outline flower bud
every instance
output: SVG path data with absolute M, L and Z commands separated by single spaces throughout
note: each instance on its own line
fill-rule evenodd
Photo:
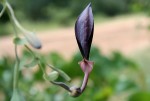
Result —
M 58 78 L 59 74 L 57 71 L 54 71 L 52 72 L 47 75 L 44 74 L 43 76 L 45 80 L 52 81 L 56 80 Z
M 38 38 L 34 33 L 31 32 L 29 33 L 24 34 L 24 35 L 28 42 L 31 46 L 37 49 L 40 49 L 42 47 L 41 42 Z
M 80 50 L 83 57 L 84 58 L 88 60 L 89 59 L 89 55 L 92 41 L 94 28 L 94 21 L 92 12 L 91 3 L 83 10 L 83 11 L 78 18 L 75 24 L 75 33 L 77 42 Z

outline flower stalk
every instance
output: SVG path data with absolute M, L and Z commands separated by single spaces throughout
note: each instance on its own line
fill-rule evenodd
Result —
M 84 59 L 80 62 L 79 63 L 81 68 L 84 73 L 84 78 L 82 84 L 80 88 L 76 88 L 72 90 L 72 96 L 76 97 L 82 94 L 84 91 L 87 85 L 89 76 L 91 71 L 92 71 L 93 67 L 93 62 L 91 61 L 89 61 L 89 55 L 92 41 L 94 29 L 94 21 L 92 11 L 91 3 L 89 3 L 89 4 L 83 11 L 78 18 L 75 24 L 75 34 L 76 38 L 81 54 L 83 58 Z
M 4 3 L 3 6 L 1 13 L 0 11 L 0 19 L 4 13 L 6 9 L 6 5 Z
M 7 0 L 5 2 L 5 3 L 7 10 L 7 11 L 9 15 L 12 20 L 12 21 L 14 24 L 23 34 L 32 47 L 37 48 L 35 49 L 40 49 L 42 46 L 40 41 L 36 35 L 34 34 L 35 33 L 27 30 L 23 27 L 21 25 L 15 16 L 14 12 L 10 4 L 9 5 L 9 1 L 8 3 Z
M 18 89 L 18 84 L 19 74 L 19 70 L 20 62 L 17 52 L 17 45 L 15 45 L 15 51 L 16 59 L 16 63 L 14 67 L 14 75 L 13 79 L 14 77 L 13 84 L 13 90 Z
M 89 4 L 83 11 L 78 18 L 75 24 L 75 34 L 78 46 L 79 46 L 80 51 L 83 58 L 83 59 L 79 64 L 81 68 L 84 73 L 84 77 L 81 87 L 75 87 L 77 86 L 70 87 L 65 84 L 61 82 L 52 82 L 52 83 L 61 87 L 62 87 L 68 91 L 69 91 L 69 94 L 73 97 L 77 97 L 81 95 L 84 91 L 87 85 L 90 73 L 91 72 L 93 68 L 93 64 L 95 64 L 91 61 L 89 61 L 89 55 L 92 41 L 94 29 L 94 21 L 92 12 L 91 3 L 89 3 Z

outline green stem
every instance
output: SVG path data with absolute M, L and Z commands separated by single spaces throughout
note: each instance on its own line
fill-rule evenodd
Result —
M 9 11 L 8 7 L 7 9 L 6 9 L 10 19 L 12 25 L 15 32 L 15 36 L 18 37 L 17 30 L 14 22 L 11 14 Z M 5 3 L 6 7 L 8 6 L 6 5 Z
M 13 86 L 13 90 L 17 89 L 18 88 L 18 84 L 19 74 L 19 68 L 20 62 L 17 52 L 17 45 L 15 45 L 15 51 L 16 59 L 16 63 L 14 69 L 14 75 Z
M 40 59 L 38 65 L 39 66 L 43 73 L 44 74 L 47 76 L 48 76 L 41 64 Z M 25 46 L 30 52 L 34 57 L 34 58 L 38 58 L 32 50 L 26 45 Z
M 18 85 L 19 73 L 20 60 L 18 54 L 17 50 L 17 46 L 15 43 L 15 51 L 16 61 L 14 69 L 13 82 L 13 90 L 18 89 Z M 7 11 L 10 19 L 15 32 L 15 36 L 17 37 L 18 36 L 17 31 L 17 30 L 14 23 L 13 24 L 13 19 L 11 14 L 9 12 L 8 6 L 7 6 L 7 2 L 5 2 L 6 7 L 7 7 Z M 13 11 L 13 10 L 12 9 L 12 11 Z
M 19 29 L 24 33 L 22 34 L 30 33 L 32 33 L 21 26 L 21 25 L 16 18 L 13 10 L 10 4 L 6 1 L 6 5 L 10 14 L 12 19 L 13 19 L 13 22 L 18 28 Z
M 38 58 L 32 50 L 26 45 L 24 45 L 30 52 L 34 57 L 34 58 Z
M 4 13 L 6 9 L 6 5 L 4 4 L 3 3 L 3 8 L 1 12 L 0 13 L 0 19 L 1 17 Z
M 44 75 L 45 74 L 47 78 L 48 76 L 43 67 L 41 64 L 40 60 L 38 64 L 38 65 L 42 71 Z

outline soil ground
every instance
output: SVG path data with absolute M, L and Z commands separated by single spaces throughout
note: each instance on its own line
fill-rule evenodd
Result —
M 150 32 L 148 31 L 148 27 L 150 23 L 150 19 L 148 17 L 144 16 L 136 16 L 132 17 L 115 19 L 107 21 L 101 23 L 97 23 L 95 24 L 95 28 L 93 40 L 93 45 L 97 46 L 103 52 L 101 53 L 107 54 L 111 53 L 113 51 L 118 51 L 122 52 L 126 55 L 129 55 L 135 52 L 139 51 L 144 48 L 148 47 L 150 43 Z M 63 56 L 66 58 L 70 58 L 78 49 L 78 47 L 75 38 L 74 31 L 74 27 L 69 27 L 71 28 L 63 28 L 51 30 L 42 31 L 37 34 L 40 39 L 41 40 L 43 45 L 41 50 L 38 51 L 41 52 L 45 54 L 51 52 L 58 52 Z M 12 37 L 7 37 L 9 36 L 0 38 L 0 56 L 2 56 L 9 55 L 14 56 L 14 46 L 12 42 Z M 20 49 L 22 49 L 21 46 Z

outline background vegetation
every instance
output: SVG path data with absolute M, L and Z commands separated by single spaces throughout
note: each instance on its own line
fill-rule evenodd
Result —
M 91 53 L 91 60 L 95 61 L 95 65 L 90 77 L 88 88 L 83 94 L 83 95 L 78 98 L 72 98 L 63 90 L 53 85 L 51 85 L 47 82 L 44 81 L 42 77 L 42 72 L 37 67 L 29 68 L 20 68 L 22 69 L 22 73 L 20 75 L 20 80 L 19 82 L 21 91 L 27 100 L 28 101 L 92 101 L 108 101 L 112 95 L 124 94 L 122 96 L 127 95 L 125 94 L 134 95 L 129 99 L 129 98 L 125 96 L 125 99 L 131 101 L 142 101 L 140 100 L 130 100 L 139 97 L 141 97 L 137 95 L 141 93 L 145 96 L 141 96 L 150 99 L 148 91 L 144 91 L 145 85 L 143 85 L 143 81 L 139 81 L 145 76 L 145 74 L 141 72 L 141 69 L 139 69 L 135 62 L 134 62 L 117 52 L 112 53 L 111 56 L 104 56 L 97 48 L 93 47 Z M 74 78 L 72 82 L 75 82 L 79 84 L 80 80 L 83 76 L 83 74 L 78 65 L 77 62 L 81 60 L 81 55 L 78 53 L 72 57 L 73 58 L 69 61 L 64 60 L 59 54 L 55 53 L 50 53 L 49 55 L 45 56 L 43 56 L 43 60 L 48 60 L 49 61 L 56 66 L 61 68 L 62 69 L 69 75 L 73 78 Z M 12 92 L 12 80 L 13 70 L 12 66 L 14 65 L 14 59 L 9 57 L 3 57 L 0 61 L 0 75 L 0 85 L 1 91 L 4 95 L 3 96 L 6 100 L 7 101 L 10 99 Z M 24 50 L 22 61 L 23 59 L 22 64 L 27 61 L 31 54 Z M 61 78 L 59 78 L 59 80 L 64 80 Z M 145 101 L 149 101 L 147 100 L 142 100 Z M 143 90 L 142 92 L 140 91 Z
M 56 0 L 23 0 L 25 1 L 17 0 L 8 0 L 11 4 L 13 7 L 18 18 L 21 18 L 20 21 L 30 27 L 31 25 L 27 22 L 33 22 L 33 26 L 31 27 L 39 25 L 40 27 L 45 24 L 49 22 L 49 25 L 47 26 L 51 26 L 51 27 L 56 25 L 67 26 L 71 24 L 78 15 L 86 5 L 90 2 L 94 5 L 93 7 L 93 11 L 96 18 L 99 17 L 97 18 L 105 17 L 103 18 L 109 17 L 113 17 L 122 14 L 128 14 L 140 12 L 145 12 L 149 13 L 150 1 L 148 0 L 103 0 L 62 0 L 64 1 Z M 0 35 L 3 35 L 10 34 L 11 27 L 9 26 L 8 21 L 9 21 L 8 16 L 7 14 L 4 14 L 0 21 L 0 26 L 1 30 L 0 31 Z M 0 6 L 0 11 L 2 8 L 0 4 Z

